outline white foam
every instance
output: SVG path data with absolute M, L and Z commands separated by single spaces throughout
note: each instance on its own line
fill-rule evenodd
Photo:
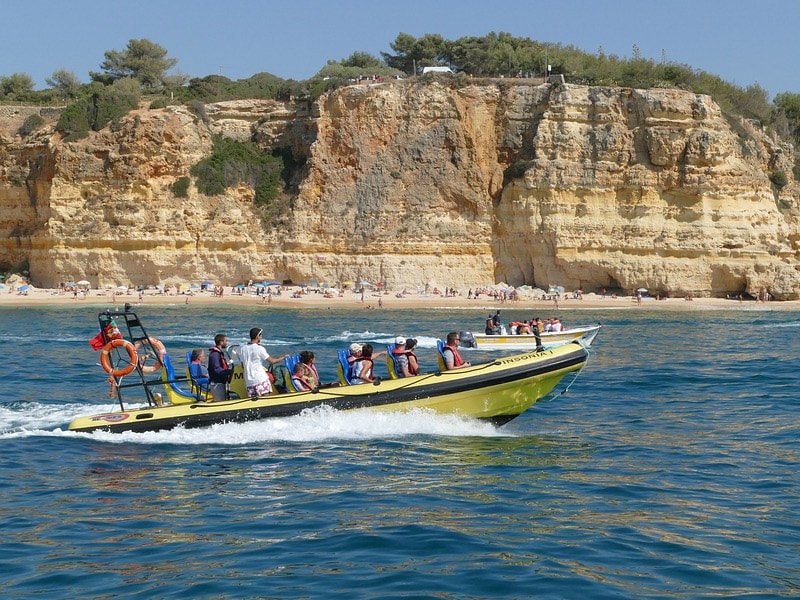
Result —
M 418 435 L 467 437 L 503 437 L 508 436 L 490 423 L 451 415 L 438 415 L 426 410 L 415 410 L 407 412 L 386 412 L 367 410 L 340 412 L 324 406 L 306 411 L 297 416 L 240 423 L 221 424 L 199 429 L 175 429 L 166 431 L 137 433 L 111 433 L 107 432 L 79 433 L 60 429 L 49 430 L 43 429 L 55 419 L 57 425 L 63 424 L 67 410 L 55 411 L 49 419 L 30 419 L 14 432 L 0 433 L 0 437 L 42 436 L 83 437 L 103 442 L 117 443 L 201 445 L 205 444 L 242 445 L 264 442 L 315 442 L 319 441 L 384 439 Z M 73 407 L 68 411 L 71 419 L 75 414 Z M 102 412 L 95 405 L 93 412 Z

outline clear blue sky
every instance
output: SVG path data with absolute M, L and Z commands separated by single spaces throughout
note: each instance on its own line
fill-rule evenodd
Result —
M 2 6 L 3 25 L 0 37 L 0 76 L 26 72 L 34 79 L 37 89 L 46 88 L 44 79 L 60 68 L 71 71 L 87 83 L 89 71 L 98 71 L 106 50 L 125 50 L 129 40 L 147 38 L 168 50 L 168 56 L 179 60 L 174 71 L 196 78 L 217 73 L 236 80 L 266 71 L 283 78 L 306 79 L 320 70 L 328 60 L 341 60 L 360 50 L 379 56 L 402 31 L 416 37 L 435 32 L 449 39 L 499 32 L 565 45 L 570 44 L 593 54 L 602 46 L 604 53 L 630 59 L 635 44 L 644 58 L 671 61 L 713 73 L 742 87 L 757 83 L 773 95 L 785 91 L 800 93 L 800 0 L 637 0 L 424 0 L 328 0 L 210 0 L 138 0 L 129 3 L 118 0 L 10 0 Z

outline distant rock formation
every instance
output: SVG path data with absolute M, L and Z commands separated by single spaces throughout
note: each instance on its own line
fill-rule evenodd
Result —
M 227 285 L 264 278 L 300 282 L 382 281 L 391 287 L 476 287 L 501 281 L 514 285 L 631 291 L 642 286 L 661 294 L 704 296 L 769 291 L 776 300 L 800 298 L 798 203 L 800 188 L 792 178 L 793 149 L 750 122 L 725 117 L 709 97 L 672 89 L 639 90 L 569 85 L 535 85 L 522 81 L 420 83 L 409 80 L 349 86 L 325 95 L 315 103 L 245 100 L 207 105 L 203 120 L 184 107 L 134 111 L 117 126 L 76 142 L 64 143 L 52 129 L 58 113 L 45 113 L 46 125 L 23 139 L 16 133 L 27 115 L 40 109 L 0 106 L 0 269 L 27 263 L 33 284 L 49 288 L 69 279 L 86 279 L 98 286 L 213 280 Z M 212 134 L 255 140 L 266 149 L 289 152 L 300 169 L 294 173 L 290 212 L 268 224 L 252 202 L 253 190 L 243 185 L 218 197 L 205 197 L 191 185 L 188 198 L 175 197 L 170 186 L 212 150 Z M 790 182 L 778 193 L 768 177 L 779 170 Z

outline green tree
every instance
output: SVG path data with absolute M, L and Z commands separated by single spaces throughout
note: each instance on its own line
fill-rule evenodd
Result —
M 60 98 L 65 99 L 77 97 L 82 84 L 77 76 L 72 72 L 61 69 L 54 72 L 51 76 L 45 80 L 48 85 L 56 91 Z
M 442 36 L 437 34 L 427 34 L 418 39 L 402 32 L 390 46 L 397 54 L 380 53 L 388 66 L 410 74 L 414 74 L 414 66 L 419 70 L 424 66 L 436 65 L 444 49 L 444 40 Z
M 787 92 L 777 94 L 774 100 L 774 104 L 779 116 L 785 120 L 787 130 L 796 143 L 800 143 L 800 94 Z
M 4 77 L 0 77 L 0 93 L 8 99 L 19 100 L 24 100 L 34 91 L 34 81 L 30 76 L 24 73 L 15 73 L 10 76 Z
M 126 49 L 122 51 L 112 50 L 105 52 L 105 59 L 101 66 L 106 76 L 112 81 L 128 77 L 135 78 L 146 88 L 154 88 L 164 86 L 167 71 L 177 64 L 177 59 L 167 57 L 167 50 L 161 46 L 147 39 L 131 39 Z M 92 73 L 92 79 L 99 81 L 104 81 L 104 76 Z

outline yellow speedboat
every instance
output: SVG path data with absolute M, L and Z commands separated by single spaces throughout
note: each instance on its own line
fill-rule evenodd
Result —
M 219 402 L 208 402 L 202 394 L 175 393 L 175 378 L 165 377 L 167 358 L 166 352 L 154 359 L 164 370 L 159 379 L 149 382 L 139 366 L 148 362 L 137 356 L 122 356 L 122 366 L 109 359 L 105 362 L 116 372 L 127 371 L 129 364 L 142 377 L 139 385 L 145 392 L 147 406 L 128 410 L 122 399 L 122 390 L 137 387 L 133 384 L 118 384 L 120 411 L 77 417 L 68 427 L 74 431 L 143 432 L 181 427 L 192 428 L 227 422 L 239 422 L 296 415 L 307 409 L 324 406 L 343 411 L 361 409 L 392 411 L 423 409 L 487 420 L 500 425 L 520 415 L 537 401 L 548 395 L 569 373 L 577 374 L 587 361 L 588 352 L 578 341 L 553 348 L 510 356 L 450 371 L 438 370 L 409 378 L 381 380 L 371 384 L 349 385 L 299 392 L 277 393 L 257 398 L 237 398 Z M 145 351 L 155 345 L 145 333 L 136 315 L 126 309 L 126 313 L 101 313 L 101 332 L 104 319 L 125 317 L 133 346 Z M 109 351 L 129 351 L 120 345 Z

